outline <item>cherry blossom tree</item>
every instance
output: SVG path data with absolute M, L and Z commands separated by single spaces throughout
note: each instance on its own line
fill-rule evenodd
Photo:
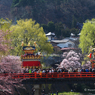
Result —
M 10 40 L 11 31 L 7 30 L 3 31 L 5 30 L 0 30 L 0 95 L 11 95 L 9 94 L 13 95 L 15 91 L 15 90 L 14 86 L 15 87 L 14 83 L 16 83 L 20 85 L 21 85 L 19 80 L 12 80 L 11 76 L 9 75 L 5 76 L 7 77 L 3 76 L 2 77 L 2 73 L 7 72 L 7 73 L 16 72 L 16 73 L 21 72 L 22 68 L 21 70 L 21 62 L 19 57 L 15 56 L 5 56 L 9 54 L 9 50 L 12 49 L 11 46 L 11 38 Z
M 7 30 L 6 31 L 0 30 L 0 60 L 2 56 L 8 54 L 9 49 L 11 49 L 11 44 L 10 46 L 11 41 L 9 36 L 11 35 L 11 31 Z
M 83 64 L 82 68 L 88 69 L 91 68 L 91 63 L 92 62 L 88 61 L 84 64 Z
M 62 56 L 63 58 L 62 63 L 61 61 L 60 66 L 59 64 L 57 68 L 64 68 L 69 69 L 70 68 L 74 69 L 79 68 L 90 68 L 91 66 L 91 62 L 89 61 L 85 61 L 85 63 L 82 67 L 82 62 L 84 59 L 83 60 L 83 55 L 80 53 L 75 52 L 75 51 L 72 50 L 68 52 L 64 52 Z
M 9 55 L 1 59 L 1 63 L 2 61 L 1 65 L 0 63 L 1 69 L 2 70 L 9 73 L 13 72 L 14 73 L 19 73 L 20 72 L 21 73 L 23 68 L 21 66 L 22 62 L 20 61 L 20 57 L 18 56 L 9 56 Z
M 16 86 L 19 85 L 21 88 L 22 86 L 20 82 L 22 81 L 18 79 L 19 80 L 13 80 L 10 75 L 11 72 L 17 73 L 21 73 L 23 70 L 23 68 L 21 68 L 21 62 L 20 57 L 16 56 L 8 56 L 10 55 L 6 56 L 5 57 L 1 59 L 0 68 L 0 82 L 1 80 L 0 87 L 0 91 L 1 89 L 0 94 L 1 95 L 10 95 L 8 94 L 14 95 Z M 8 73 L 8 75 L 6 77 L 1 75 L 4 71 Z M 24 86 L 23 88 L 25 89 Z
M 73 68 L 73 69 L 77 68 L 81 68 L 81 64 L 80 60 L 82 56 L 80 53 L 76 53 L 76 52 L 72 50 L 69 52 L 64 52 L 63 55 L 62 55 L 64 59 L 62 61 L 58 67 L 59 68 L 67 68 L 65 69 Z

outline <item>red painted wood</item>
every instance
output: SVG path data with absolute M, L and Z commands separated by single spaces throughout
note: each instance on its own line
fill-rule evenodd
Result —
M 20 74 L 22 73 L 14 74 L 16 73 L 12 74 L 12 78 L 14 79 L 19 78 L 17 79 L 22 78 L 24 78 L 22 79 L 27 78 L 36 78 L 34 79 L 39 78 L 95 78 L 95 73 L 88 72 L 84 72 L 78 73 L 80 72 L 75 72 L 67 73 L 69 72 L 59 73 L 38 73 L 34 72 L 36 73 L 30 73 L 32 74 L 28 73 L 22 74 L 24 73 Z
M 41 66 L 41 65 L 40 61 L 23 61 L 22 64 L 23 67 L 32 66 L 30 67 L 37 66 Z

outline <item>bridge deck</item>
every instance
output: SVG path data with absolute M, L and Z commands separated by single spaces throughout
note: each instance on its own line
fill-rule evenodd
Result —
M 13 73 L 12 75 L 12 79 L 45 79 L 54 78 L 52 79 L 58 78 L 56 79 L 65 78 L 95 78 L 95 73 L 93 72 L 73 72 L 67 73 L 69 72 L 64 72 L 56 73 L 58 72 L 50 73 L 38 73 L 34 72 L 36 73 Z

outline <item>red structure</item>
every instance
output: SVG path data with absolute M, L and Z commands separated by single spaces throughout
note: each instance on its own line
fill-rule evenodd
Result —
M 88 56 L 90 59 L 91 65 L 92 63 L 92 68 L 95 68 L 95 48 L 91 48 L 90 50 L 91 52 Z
M 37 79 L 48 78 L 46 79 L 53 78 L 95 78 L 95 73 L 89 72 L 80 72 L 82 73 L 76 72 L 67 73 L 69 72 L 56 73 L 58 72 L 52 73 L 38 73 L 34 72 L 36 73 L 27 73 L 23 74 L 25 73 L 14 74 L 16 73 L 12 74 L 12 79 L 28 79 L 26 78 L 30 79 L 29 78 Z
M 24 45 L 23 50 L 25 53 L 24 55 L 21 55 L 22 65 L 22 67 L 35 68 L 40 68 L 41 67 L 40 58 L 41 57 L 40 53 L 35 54 L 34 51 L 36 50 L 35 46 L 25 46 Z
M 90 60 L 92 65 L 92 68 L 95 68 L 95 60 Z
M 43 78 L 50 79 L 56 79 L 54 78 L 59 79 L 60 79 L 64 78 L 62 79 L 66 78 L 70 79 L 71 78 L 76 78 L 74 79 L 79 78 L 87 78 L 85 79 L 90 78 L 94 78 L 95 80 L 95 72 L 58 72 L 48 73 L 50 72 L 46 73 L 39 73 L 35 72 L 33 73 L 15 73 L 11 74 L 12 79 L 31 79 L 29 78 L 36 79 L 45 79 Z M 37 68 L 41 67 L 40 58 L 41 57 L 40 53 L 39 53 L 35 55 L 34 52 L 36 50 L 34 46 L 27 46 L 23 47 L 23 52 L 24 50 L 25 54 L 21 56 L 22 62 L 22 66 L 25 67 L 33 67 L 31 68 L 35 67 Z M 95 49 L 94 52 L 89 54 L 88 57 L 92 59 L 90 60 L 92 64 L 92 68 L 95 68 L 95 59 L 94 61 L 95 53 Z M 2 76 L 6 76 L 9 74 L 4 75 L 6 74 L 2 75 Z M 93 59 L 92 57 L 93 55 Z

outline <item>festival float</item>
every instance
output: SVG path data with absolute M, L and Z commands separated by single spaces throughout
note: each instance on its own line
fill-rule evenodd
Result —
M 36 46 L 30 46 L 30 42 L 28 45 L 29 46 L 25 46 L 21 45 L 23 46 L 24 55 L 21 55 L 22 67 L 29 68 L 41 68 L 41 61 L 40 63 L 41 53 L 40 52 L 36 53 L 35 54 L 36 48 Z
M 90 54 L 88 56 L 90 59 L 91 65 L 92 63 L 92 68 L 95 68 L 95 48 L 90 47 Z

